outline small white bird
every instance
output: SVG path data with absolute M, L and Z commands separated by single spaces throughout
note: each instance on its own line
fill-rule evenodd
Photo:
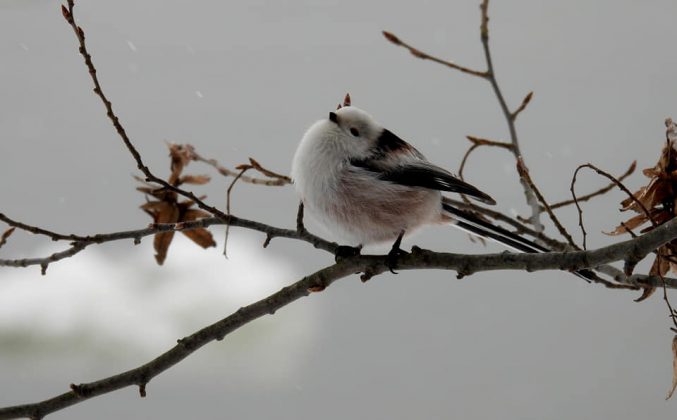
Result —
M 472 234 L 496 241 L 517 251 L 533 253 L 548 250 L 499 226 L 495 226 L 467 212 L 452 206 L 440 192 L 460 193 L 492 206 L 496 202 L 487 194 L 454 176 L 449 172 L 431 163 L 414 147 L 380 125 L 367 112 L 350 105 L 348 96 L 346 105 L 311 126 L 304 135 L 296 151 L 292 165 L 292 179 L 306 209 L 340 241 L 356 246 L 355 253 L 364 245 L 382 242 L 394 242 L 389 258 L 393 268 L 401 251 L 399 247 L 403 236 L 426 224 L 451 224 Z M 340 247 L 339 253 L 350 252 L 350 247 Z

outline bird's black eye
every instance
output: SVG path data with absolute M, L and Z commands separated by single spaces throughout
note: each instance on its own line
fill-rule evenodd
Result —
M 356 128 L 352 127 L 351 129 L 350 127 L 350 132 L 353 136 L 358 137 L 359 137 L 359 132 Z

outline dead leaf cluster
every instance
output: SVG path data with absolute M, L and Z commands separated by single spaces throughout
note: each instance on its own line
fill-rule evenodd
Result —
M 157 188 L 141 179 L 136 178 L 145 185 L 136 189 L 145 194 L 148 201 L 139 207 L 152 217 L 155 224 L 166 223 L 178 223 L 192 221 L 212 215 L 200 209 L 192 208 L 195 203 L 191 200 L 179 201 L 177 193 L 166 188 Z M 170 185 L 178 187 L 184 184 L 202 185 L 210 182 L 210 177 L 205 175 L 182 175 L 183 171 L 193 158 L 193 148 L 189 145 L 169 144 L 171 164 L 170 163 L 171 172 L 167 181 Z M 154 240 L 155 258 L 158 264 L 162 265 L 166 258 L 168 249 L 174 236 L 174 231 L 155 233 Z M 204 248 L 212 247 L 216 245 L 212 235 L 209 231 L 203 228 L 180 231 L 198 245 Z
M 649 178 L 649 183 L 634 193 L 634 197 L 629 197 L 621 202 L 621 211 L 630 211 L 639 213 L 622 223 L 609 235 L 617 235 L 625 233 L 631 233 L 634 229 L 639 228 L 649 222 L 652 224 L 641 229 L 639 233 L 645 233 L 670 220 L 676 216 L 677 202 L 677 126 L 670 120 L 666 121 L 667 130 L 666 143 L 662 150 L 659 160 L 654 167 L 644 169 L 643 174 Z M 671 270 L 677 273 L 677 240 L 674 240 L 657 249 L 657 254 L 650 271 L 650 275 L 663 276 Z

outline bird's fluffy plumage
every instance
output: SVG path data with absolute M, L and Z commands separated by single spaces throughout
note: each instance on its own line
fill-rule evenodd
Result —
M 428 162 L 422 154 L 411 145 L 380 125 L 367 113 L 355 107 L 349 106 L 340 109 L 312 125 L 307 131 L 298 148 L 292 164 L 292 176 L 296 187 L 309 213 L 315 217 L 338 239 L 354 245 L 360 245 L 394 240 L 402 231 L 410 232 L 425 224 L 448 222 L 452 220 L 443 209 L 440 190 L 463 193 L 489 203 L 493 203 L 491 197 L 472 186 L 454 177 L 451 173 Z

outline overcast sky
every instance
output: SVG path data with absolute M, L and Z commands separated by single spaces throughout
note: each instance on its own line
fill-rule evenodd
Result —
M 211 344 L 150 383 L 145 401 L 131 388 L 65 410 L 53 418 L 190 418 L 300 418 L 625 419 L 674 417 L 676 403 L 663 401 L 672 377 L 668 313 L 659 295 L 640 305 L 631 301 L 637 294 L 590 285 L 567 273 L 480 273 L 457 282 L 455 273 L 430 271 L 383 275 L 363 285 L 355 275 L 240 330 L 222 342 Z M 80 0 L 76 8 L 103 85 L 130 136 L 155 174 L 168 174 L 167 141 L 192 143 L 201 154 L 232 167 L 253 157 L 272 170 L 288 173 L 293 152 L 305 129 L 335 107 L 344 94 L 439 165 L 456 170 L 467 145 L 466 134 L 505 141 L 507 128 L 488 83 L 413 57 L 386 42 L 379 32 L 385 28 L 424 50 L 474 68 L 483 69 L 478 1 L 180 1 Z M 264 251 L 262 235 L 234 229 L 229 261 L 216 248 L 205 253 L 178 235 L 163 268 L 155 266 L 149 239 L 136 248 L 129 242 L 100 246 L 52 266 L 45 278 L 36 269 L 0 269 L 0 406 L 40 400 L 65 391 L 69 383 L 96 380 L 143 364 L 184 336 L 332 261 L 332 257 L 305 244 L 276 238 Z M 636 159 L 640 168 L 654 166 L 664 141 L 664 118 L 677 118 L 677 56 L 675 52 L 677 4 L 672 0 L 539 1 L 517 0 L 490 4 L 491 43 L 498 77 L 510 104 L 517 105 L 529 90 L 535 97 L 518 122 L 521 145 L 532 176 L 551 200 L 567 199 L 572 170 L 589 161 L 618 174 Z M 104 114 L 57 2 L 46 0 L 4 0 L 0 2 L 0 213 L 57 231 L 86 234 L 144 227 L 150 220 L 138 207 L 144 199 L 135 189 L 135 165 Z M 500 150 L 480 150 L 469 160 L 465 178 L 497 199 L 499 210 L 523 214 L 527 211 L 510 155 Z M 298 200 L 291 187 L 271 188 L 239 184 L 234 192 L 233 213 L 278 226 L 293 227 Z M 584 206 L 590 247 L 618 240 L 601 235 L 627 216 L 617 212 L 622 195 L 616 192 Z M 485 248 L 450 228 L 424 230 L 403 244 L 456 252 L 479 253 L 501 250 L 492 244 Z M 57 245 L 16 233 L 1 251 L 2 258 L 45 255 Z M 223 208 L 228 182 L 213 174 L 212 183 L 195 189 Z M 579 191 L 591 190 L 605 183 L 589 173 L 580 177 Z M 559 213 L 579 240 L 574 208 Z M 646 182 L 639 171 L 626 183 L 634 189 Z M 211 173 L 207 167 L 194 164 L 188 173 Z

